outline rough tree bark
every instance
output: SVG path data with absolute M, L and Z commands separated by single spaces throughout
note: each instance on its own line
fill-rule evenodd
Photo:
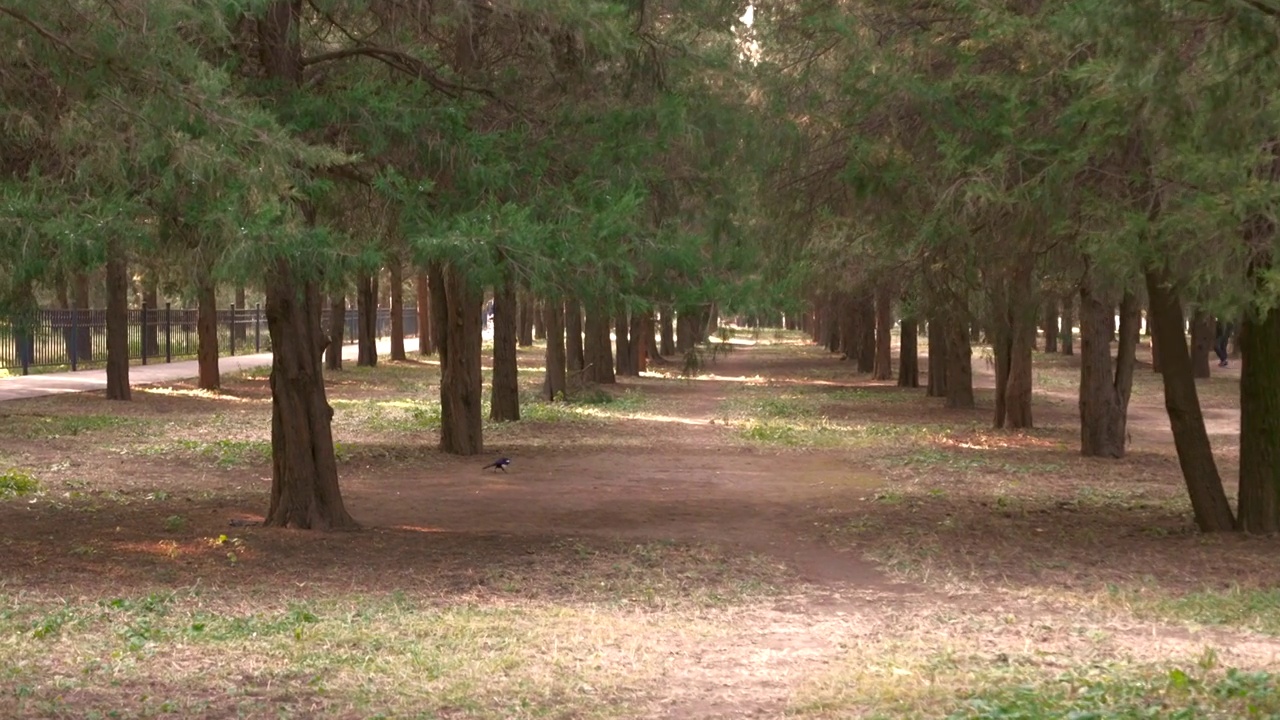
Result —
M 669 356 L 676 354 L 676 349 L 674 331 L 674 323 L 672 313 L 670 306 L 664 306 L 660 312 L 660 333 L 661 337 L 658 355 Z
M 1238 528 L 1246 532 L 1272 534 L 1280 531 L 1280 364 L 1280 311 L 1272 309 L 1264 315 L 1249 313 L 1243 318 L 1240 339 L 1242 353 L 1240 390 L 1241 404 Z
M 333 411 L 326 398 L 320 359 L 326 342 L 320 326 L 321 298 L 314 278 L 320 275 L 317 267 L 306 279 L 287 260 L 279 259 L 269 268 L 266 279 L 266 315 L 274 354 L 270 379 L 272 395 L 272 487 L 265 525 L 309 529 L 348 528 L 357 525 L 344 507 L 339 487 L 331 425 Z M 302 12 L 302 0 L 277 0 L 266 6 L 257 27 L 261 58 L 269 76 L 286 90 L 299 86 L 303 73 L 298 29 Z M 303 207 L 308 222 L 314 220 L 313 210 Z
M 77 341 L 77 361 L 82 362 L 88 362 L 93 360 L 92 326 L 90 324 L 90 280 L 88 272 L 78 272 L 73 276 L 72 289 L 72 302 L 78 313 L 80 326 Z
M 661 364 L 665 362 L 659 350 L 657 339 L 655 333 L 655 312 L 651 310 L 642 317 L 642 328 L 641 335 L 644 339 L 642 371 L 646 370 L 649 362 Z
M 873 373 L 873 380 L 890 380 L 893 376 L 891 345 L 892 313 L 892 295 L 888 287 L 880 287 L 875 294 L 875 329 Z
M 471 286 L 462 270 L 450 264 L 432 263 L 428 269 L 436 343 L 440 356 L 442 378 L 440 391 L 442 419 L 440 447 L 443 452 L 466 456 L 483 452 L 482 425 L 482 382 L 481 363 L 482 295 Z
M 969 331 L 964 322 L 952 320 L 945 325 L 946 355 L 946 391 L 947 407 L 957 409 L 971 409 L 975 407 L 971 361 L 972 351 Z
M 616 349 L 616 374 L 620 376 L 633 376 L 638 374 L 638 370 L 631 364 L 634 358 L 631 348 L 630 326 L 627 312 L 621 311 L 615 317 L 614 329 Z
M 390 320 L 390 361 L 403 361 L 407 359 L 405 348 L 404 308 L 403 297 L 404 288 L 403 267 L 399 257 L 392 257 L 389 264 Z
M 124 250 L 118 240 L 111 239 L 107 244 L 106 275 L 106 336 L 107 351 L 106 374 L 107 378 L 106 397 L 111 400 L 131 400 L 131 389 L 129 383 L 128 309 L 128 288 L 129 282 L 127 262 Z
M 494 288 L 493 349 L 493 378 L 491 390 L 491 406 L 490 419 L 496 421 L 516 421 L 520 420 L 517 351 L 517 325 L 518 317 L 516 284 L 508 269 L 501 284 Z M 526 302 L 520 308 L 521 312 L 531 304 Z
M 558 301 L 546 300 L 543 304 L 543 323 L 546 333 L 546 345 L 545 360 L 546 374 L 543 386 L 543 396 L 550 401 L 562 399 L 567 392 L 567 354 L 565 336 L 565 320 L 564 305 Z
M 1062 310 L 1060 344 L 1060 353 L 1067 356 L 1074 355 L 1074 299 L 1071 293 L 1062 299 Z
M 1032 407 L 1032 358 L 1036 337 L 1036 321 L 1035 306 L 1031 301 L 1031 260 L 1029 257 L 1018 260 L 1002 290 L 997 291 L 994 305 L 998 317 L 994 318 L 992 338 L 995 358 L 995 403 L 993 424 L 995 428 L 1029 428 L 1033 426 Z
M 876 305 L 874 295 L 869 292 L 859 294 L 855 304 L 857 315 L 857 329 L 858 335 L 856 339 L 857 369 L 859 373 L 871 373 L 875 370 L 876 350 Z
M 376 335 L 378 294 L 376 273 L 361 273 L 357 278 L 357 313 L 358 367 L 375 367 L 377 363 Z
M 898 380 L 897 385 L 901 387 L 915 388 L 919 387 L 918 328 L 917 319 L 905 317 L 900 320 L 900 330 L 901 336 Z
M 1181 306 L 1164 273 L 1149 270 L 1146 275 L 1153 338 L 1161 343 L 1162 373 L 1166 409 L 1169 417 L 1180 465 L 1191 501 L 1197 526 L 1204 532 L 1233 530 L 1235 523 L 1216 464 L 1204 422 L 1190 358 L 1184 338 L 1184 319 Z M 1172 342 L 1163 342 L 1160 338 L 1174 338 Z
M 143 289 L 143 312 L 142 316 L 143 324 L 142 340 L 145 355 L 149 358 L 157 358 L 160 354 L 159 331 L 159 320 L 160 314 L 158 308 L 159 303 L 158 280 L 157 273 L 152 269 L 148 269 L 142 281 Z M 213 320 L 215 339 L 216 337 L 216 314 Z
M 675 349 L 677 354 L 689 352 L 696 344 L 696 331 L 694 327 L 697 322 L 696 314 L 690 307 L 680 311 L 676 319 L 676 326 Z
M 207 390 L 220 390 L 220 380 L 216 293 L 216 286 L 207 267 L 202 272 L 197 284 L 197 339 L 198 387 Z
M 1126 291 L 1121 304 L 1117 354 L 1113 365 L 1109 339 L 1110 325 L 1105 316 L 1111 314 L 1113 306 L 1086 283 L 1080 294 L 1081 352 L 1081 369 L 1078 404 L 1081 421 L 1081 452 L 1084 456 L 1118 458 L 1124 457 L 1127 440 L 1127 410 L 1131 393 L 1140 323 L 1140 306 L 1136 296 Z
M 417 311 L 419 354 L 425 356 L 433 355 L 436 350 L 432 319 L 428 273 L 424 269 L 416 273 L 415 288 L 417 303 Z
M 534 306 L 535 302 L 531 294 L 521 291 L 518 295 L 518 347 L 531 347 L 533 343 Z
M 928 354 L 927 359 L 927 378 L 926 397 L 946 397 L 947 342 L 944 322 L 935 314 L 928 320 L 927 329 Z
M 628 333 L 629 367 L 632 375 L 637 376 L 646 369 L 646 341 L 644 337 L 644 318 L 639 312 L 631 312 L 629 320 Z M 648 342 L 652 342 L 652 335 L 650 332 L 650 338 Z
M 532 308 L 533 320 L 533 326 L 532 331 L 534 340 L 546 340 L 545 313 L 546 302 L 539 300 L 534 300 L 531 302 Z
M 1056 353 L 1058 346 L 1058 340 L 1060 332 L 1058 325 L 1058 302 L 1056 298 L 1050 298 L 1045 301 L 1043 324 L 1043 328 L 1045 340 L 1044 353 Z
M 583 341 L 583 324 L 581 311 L 578 301 L 570 299 L 565 302 L 564 307 L 566 346 L 566 364 L 568 373 L 576 377 L 580 377 L 585 366 L 585 361 Z
M 346 309 L 345 298 L 342 293 L 334 293 L 330 299 L 330 309 L 328 341 L 325 351 L 325 369 L 330 370 L 342 370 L 342 354 L 346 324 Z
M 609 330 L 610 314 L 602 309 L 595 309 L 586 311 L 585 326 L 584 353 L 586 379 L 590 382 L 606 384 L 616 383 Z

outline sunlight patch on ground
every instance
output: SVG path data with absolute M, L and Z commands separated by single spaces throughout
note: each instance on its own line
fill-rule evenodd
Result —
M 189 397 L 233 403 L 257 403 L 268 402 L 268 399 L 246 398 L 209 390 L 167 387 L 148 387 L 134 389 L 145 394 L 172 397 Z

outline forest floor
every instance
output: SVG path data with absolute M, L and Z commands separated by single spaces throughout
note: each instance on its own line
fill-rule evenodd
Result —
M 991 368 L 975 353 L 979 409 L 953 412 L 920 391 L 874 382 L 792 333 L 744 334 L 697 378 L 659 372 L 584 393 L 572 404 L 539 402 L 541 350 L 522 349 L 523 422 L 485 425 L 486 455 L 462 459 L 437 452 L 439 366 L 421 360 L 347 369 L 329 379 L 343 494 L 360 532 L 317 533 L 228 524 L 261 518 L 268 501 L 270 400 L 264 370 L 226 376 L 222 393 L 200 392 L 187 382 L 136 389 L 133 403 L 110 403 L 97 393 L 9 401 L 0 410 L 0 626 L 0 717 L 603 718 L 1068 717 L 1280 717 L 1280 540 L 1196 534 L 1163 409 L 1158 376 L 1140 367 L 1130 417 L 1131 446 L 1123 461 L 1080 458 L 1073 358 L 1036 354 L 1035 430 L 991 431 Z M 1200 387 L 1220 468 L 1234 495 L 1239 371 L 1216 370 Z M 480 469 L 499 454 L 513 458 L 508 473 Z

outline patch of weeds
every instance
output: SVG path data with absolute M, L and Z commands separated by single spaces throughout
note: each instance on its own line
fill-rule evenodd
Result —
M 112 415 L 7 415 L 0 424 L 5 433 L 32 439 L 49 439 L 79 435 L 83 433 L 118 428 L 139 423 L 136 419 Z
M 1238 718 L 1273 718 L 1280 714 L 1280 693 L 1277 689 L 1278 676 L 1263 672 L 1248 672 L 1232 669 L 1222 674 L 1200 678 L 1180 669 L 1172 669 L 1163 674 L 1129 676 L 1082 671 L 1066 674 L 1051 682 L 988 689 L 969 699 L 963 708 L 948 715 L 948 720 L 990 720 L 1013 718 L 1113 718 L 1117 720 L 1164 717 L 1181 719 L 1231 717 Z
M 1280 635 L 1280 589 L 1249 589 L 1235 587 L 1222 591 L 1209 590 L 1177 596 L 1171 596 L 1156 592 L 1144 591 L 1130 592 L 1116 590 L 1111 594 L 1118 600 L 1124 601 L 1137 616 L 1164 620 L 1244 628 L 1271 635 Z
M 187 527 L 187 519 L 180 515 L 170 515 L 165 519 L 164 524 L 165 530 L 168 532 L 179 532 L 183 530 Z
M 220 467 L 232 467 L 266 462 L 270 460 L 271 447 L 269 442 L 261 440 L 245 440 L 222 439 L 213 441 L 193 440 L 179 440 L 177 445 L 182 449 L 213 460 Z
M 18 469 L 11 469 L 0 475 L 0 499 L 4 499 L 32 494 L 39 490 L 39 481 L 25 471 Z

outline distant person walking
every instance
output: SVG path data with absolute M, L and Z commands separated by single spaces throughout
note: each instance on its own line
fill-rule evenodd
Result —
M 1232 323 L 1225 323 L 1219 318 L 1216 324 L 1215 341 L 1214 350 L 1219 359 L 1219 367 L 1227 367 L 1229 364 L 1227 350 L 1227 343 L 1234 329 Z

